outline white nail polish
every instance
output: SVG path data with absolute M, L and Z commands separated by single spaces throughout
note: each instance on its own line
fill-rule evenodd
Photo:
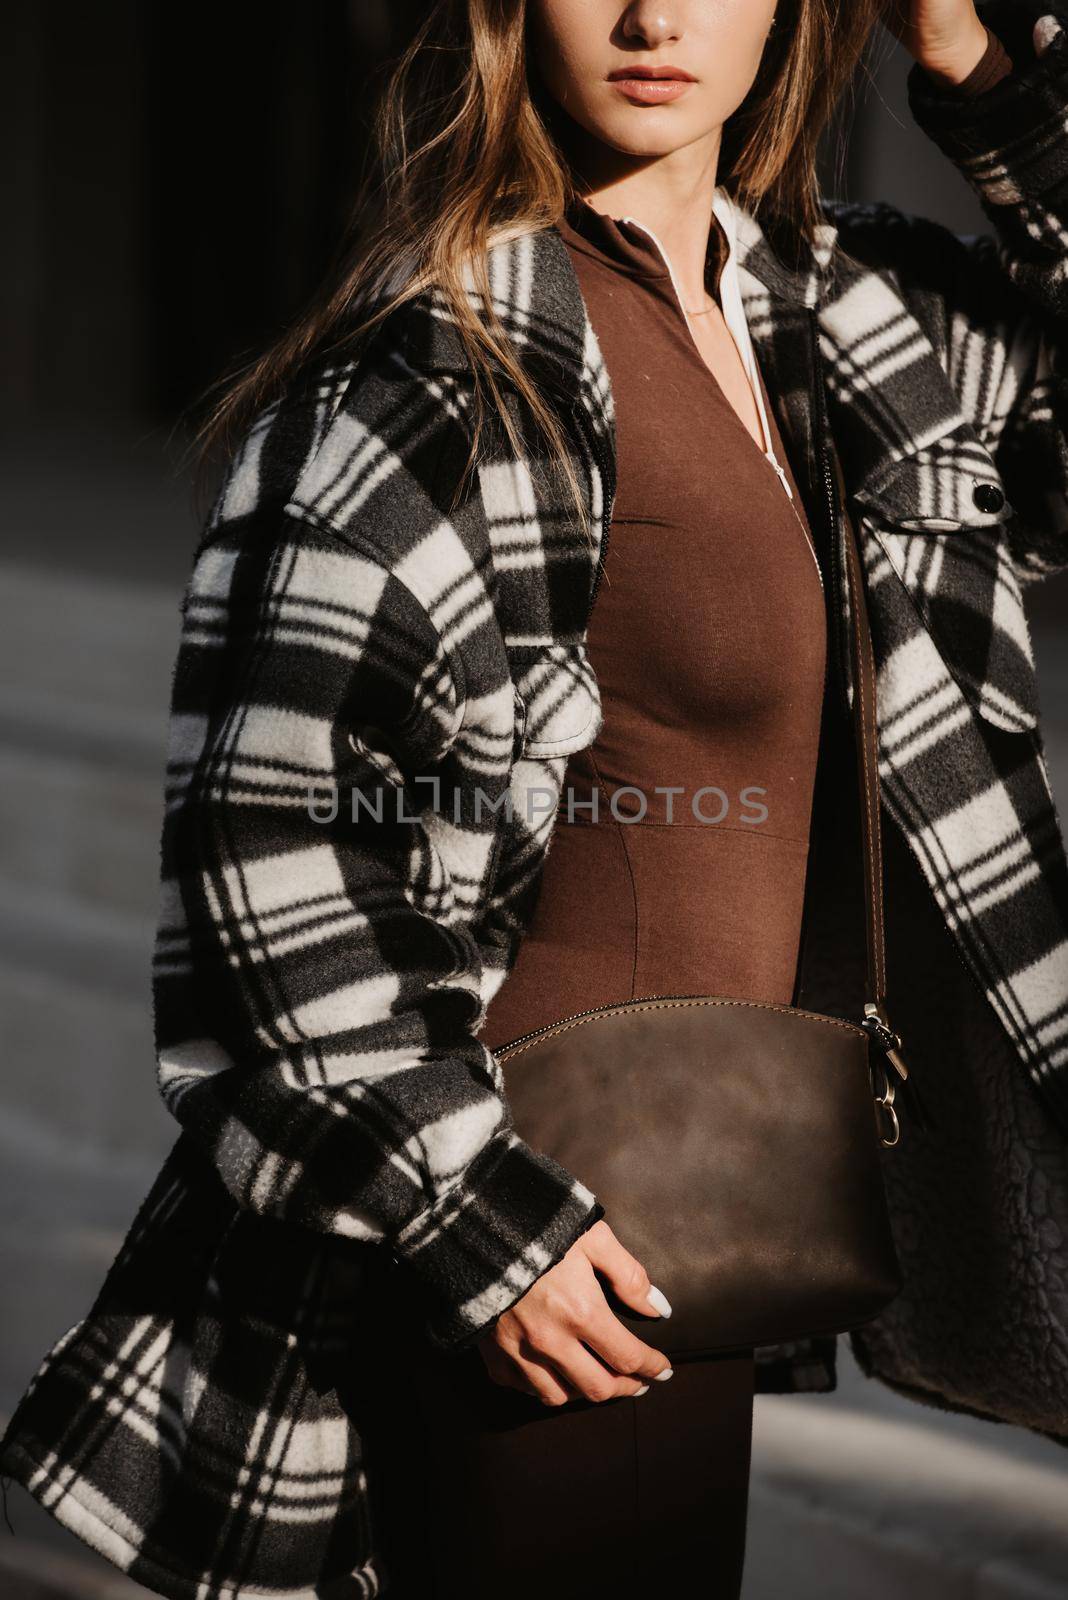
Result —
M 634 1392 L 634 1397 L 644 1394 L 649 1391 L 649 1384 L 644 1384 Z
M 669 1379 L 673 1376 L 673 1368 L 670 1367 L 654 1375 L 655 1381 L 665 1381 Z
M 663 1317 L 671 1317 L 672 1309 L 670 1303 L 659 1288 L 652 1287 L 648 1294 L 648 1301 Z

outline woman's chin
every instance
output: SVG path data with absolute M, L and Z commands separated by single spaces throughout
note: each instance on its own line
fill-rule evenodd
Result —
M 689 129 L 684 131 L 678 123 L 671 126 L 662 109 L 648 116 L 644 112 L 639 115 L 613 119 L 603 126 L 587 126 L 587 133 L 601 143 L 628 157 L 652 160 L 667 156 L 693 142 L 696 135 Z

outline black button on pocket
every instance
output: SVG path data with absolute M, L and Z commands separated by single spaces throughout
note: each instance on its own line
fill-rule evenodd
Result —
M 977 508 L 985 513 L 995 513 L 1002 509 L 1005 502 L 1005 496 L 999 486 L 994 483 L 981 481 L 977 483 L 973 490 L 973 500 Z

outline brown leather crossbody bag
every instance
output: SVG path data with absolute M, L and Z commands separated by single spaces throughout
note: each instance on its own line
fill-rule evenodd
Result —
M 874 662 L 855 530 L 845 512 L 853 710 L 864 849 L 868 987 L 860 1023 L 788 1006 L 710 995 L 657 996 L 590 1008 L 524 1035 L 495 1050 L 519 1136 L 581 1177 L 599 1199 L 614 1232 L 672 1302 L 671 1318 L 643 1317 L 608 1294 L 613 1310 L 649 1344 L 678 1360 L 856 1328 L 879 1313 L 902 1288 L 881 1170 L 880 1146 L 892 1147 L 901 1135 L 898 1106 L 908 1074 L 885 1005 L 885 969 Z

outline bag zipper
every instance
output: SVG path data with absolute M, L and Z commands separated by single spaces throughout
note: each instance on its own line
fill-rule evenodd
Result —
M 769 1002 L 749 1001 L 730 996 L 680 995 L 654 994 L 619 1002 L 612 1002 L 588 1008 L 556 1019 L 552 1022 L 521 1035 L 492 1051 L 494 1055 L 499 1057 L 539 1037 L 551 1034 L 568 1025 L 584 1018 L 612 1011 L 625 1010 L 654 1003 L 668 1004 L 683 1001 L 720 1001 L 724 1004 L 753 1005 L 762 1009 L 793 1014 L 846 1027 L 868 1039 L 872 1037 L 871 1031 L 847 1018 L 833 1017 L 823 1013 L 808 1011 L 801 1008 Z

